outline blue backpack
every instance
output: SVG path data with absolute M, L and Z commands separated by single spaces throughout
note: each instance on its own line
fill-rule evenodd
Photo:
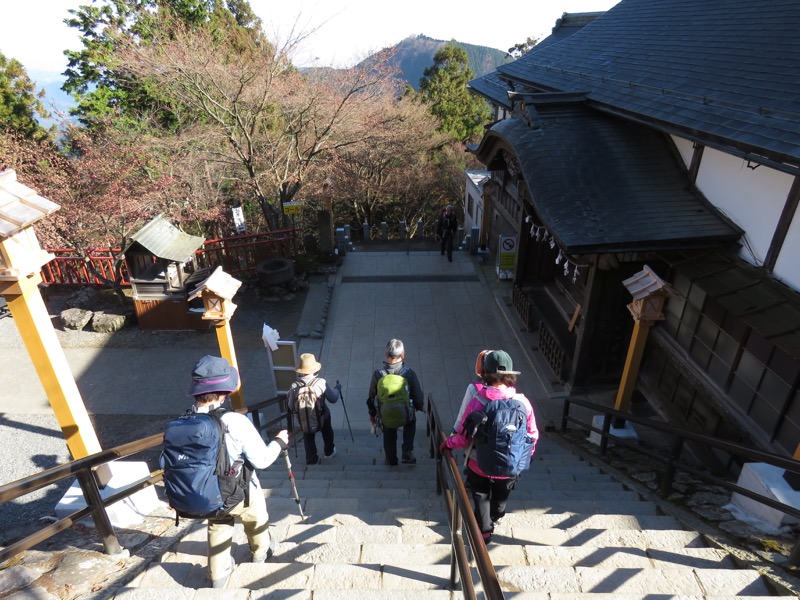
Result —
M 483 409 L 470 414 L 466 424 L 473 428 L 465 433 L 472 436 L 475 455 L 479 468 L 489 476 L 502 477 L 516 477 L 530 467 L 531 453 L 533 442 L 527 431 L 527 412 L 524 403 L 514 397 L 489 401 L 482 399 Z
M 252 470 L 240 459 L 231 464 L 225 445 L 226 426 L 220 419 L 225 409 L 218 409 L 207 413 L 188 413 L 168 423 L 164 433 L 161 461 L 164 471 L 165 491 L 170 505 L 176 512 L 176 525 L 179 517 L 196 518 L 208 518 L 224 516 L 240 502 L 249 500 L 249 482 Z

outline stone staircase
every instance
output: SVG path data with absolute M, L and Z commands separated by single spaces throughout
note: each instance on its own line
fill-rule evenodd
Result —
M 356 431 L 355 443 L 340 433 L 335 457 L 306 469 L 302 455 L 291 458 L 305 519 L 301 518 L 282 459 L 260 475 L 267 496 L 273 534 L 278 543 L 274 557 L 267 564 L 247 564 L 249 550 L 239 525 L 234 538 L 237 566 L 227 590 L 207 589 L 205 526 L 198 522 L 173 548 L 114 596 L 127 600 L 149 598 L 198 600 L 202 598 L 330 600 L 339 599 L 400 599 L 429 600 L 461 598 L 460 591 L 447 591 L 450 568 L 448 519 L 442 498 L 435 494 L 435 464 L 428 454 L 422 423 L 417 435 L 417 466 L 385 467 L 381 439 Z M 706 546 L 702 536 L 683 527 L 674 517 L 660 514 L 658 508 L 544 434 L 532 467 L 512 494 L 508 513 L 498 527 L 489 551 L 505 596 L 516 600 L 590 598 L 736 598 L 779 596 L 769 580 L 753 569 L 740 568 L 726 551 Z

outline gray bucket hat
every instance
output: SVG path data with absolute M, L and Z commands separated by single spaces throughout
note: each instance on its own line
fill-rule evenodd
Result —
M 207 393 L 231 393 L 239 388 L 239 375 L 237 369 L 231 366 L 227 359 L 208 355 L 201 358 L 194 366 L 192 372 L 192 381 L 188 395 L 195 396 Z

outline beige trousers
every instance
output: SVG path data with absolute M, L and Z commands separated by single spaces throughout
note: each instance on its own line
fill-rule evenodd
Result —
M 269 518 L 265 498 L 261 488 L 251 489 L 249 506 L 245 506 L 245 500 L 233 508 L 229 514 L 222 518 L 208 520 L 208 564 L 209 574 L 212 582 L 227 577 L 234 567 L 234 563 L 231 557 L 231 550 L 235 519 L 242 523 L 252 555 L 265 555 L 270 547 Z

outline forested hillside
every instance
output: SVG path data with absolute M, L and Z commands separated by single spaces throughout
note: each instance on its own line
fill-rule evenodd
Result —
M 422 35 L 409 37 L 403 40 L 391 49 L 395 56 L 394 62 L 399 66 L 404 78 L 416 91 L 419 87 L 419 82 L 425 69 L 429 68 L 433 63 L 433 58 L 437 50 L 448 43 L 448 41 L 436 40 Z M 463 43 L 456 40 L 455 44 L 467 52 L 469 66 L 476 77 L 487 74 L 495 70 L 498 66 L 511 61 L 511 57 L 506 52 L 497 49 Z

